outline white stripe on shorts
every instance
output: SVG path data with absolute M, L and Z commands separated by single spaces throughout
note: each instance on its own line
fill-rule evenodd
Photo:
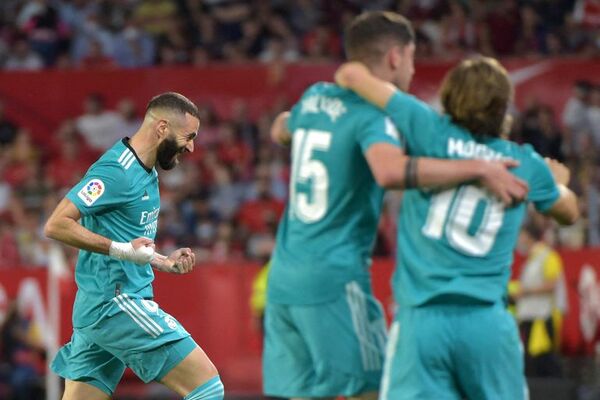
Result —
M 120 309 L 130 316 L 133 321 L 151 336 L 155 339 L 158 335 L 158 334 L 152 330 L 143 322 L 127 307 L 121 302 L 125 301 L 120 296 L 113 298 L 113 299 Z
M 374 337 L 374 333 L 371 328 L 367 310 L 367 300 L 365 294 L 356 282 L 349 282 L 346 286 L 348 304 L 350 308 L 355 331 L 359 340 L 361 355 L 363 362 L 363 368 L 367 371 L 381 369 L 381 361 L 380 348 L 377 344 L 378 339 Z
M 400 329 L 400 325 L 397 321 L 392 324 L 388 338 L 388 342 L 386 350 L 385 359 L 381 384 L 379 400 L 387 400 L 388 396 L 389 389 L 390 383 L 390 376 L 393 360 L 396 350 L 399 338 Z
M 127 304 L 129 304 L 135 309 L 132 311 L 137 311 L 138 315 L 148 322 L 151 327 L 152 327 L 160 333 L 164 332 L 164 329 L 155 321 L 132 299 L 128 296 L 129 295 L 125 293 L 121 295 Z

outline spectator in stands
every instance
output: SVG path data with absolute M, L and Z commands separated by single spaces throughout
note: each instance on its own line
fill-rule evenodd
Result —
M 115 62 L 112 57 L 106 55 L 103 48 L 101 43 L 96 40 L 92 40 L 89 45 L 85 54 L 81 60 L 80 59 L 79 65 L 81 68 L 89 70 L 94 69 L 107 69 L 116 67 Z
M 17 127 L 15 123 L 6 118 L 5 111 L 5 105 L 4 101 L 0 100 L 0 150 L 6 146 L 11 144 L 14 140 L 16 136 L 17 132 Z
M 520 7 L 520 25 L 518 31 L 518 39 L 515 48 L 516 53 L 523 56 L 531 56 L 542 53 L 546 29 L 533 5 L 527 3 Z
M 530 220 L 523 228 L 519 238 L 518 249 L 526 258 L 519 277 L 519 286 L 513 294 L 516 301 L 516 313 L 524 343 L 526 356 L 525 369 L 526 377 L 560 377 L 561 369 L 557 353 L 558 347 L 562 313 L 566 311 L 567 303 L 562 261 L 560 255 L 543 241 L 544 232 L 542 227 L 537 224 L 535 220 Z
M 134 10 L 134 15 L 140 27 L 152 35 L 157 38 L 167 33 L 173 23 L 178 11 L 176 2 L 172 0 L 141 0 Z
M 587 109 L 587 117 L 593 142 L 598 152 L 600 152 L 600 84 L 596 84 L 591 88 L 589 100 L 589 105 Z
M 241 230 L 248 235 L 255 233 L 263 233 L 268 232 L 272 227 L 272 221 L 278 221 L 285 206 L 282 201 L 274 198 L 270 191 L 270 183 L 268 179 L 262 178 L 254 181 L 254 188 L 255 198 L 248 200 L 241 205 L 238 216 Z
M 592 86 L 590 82 L 582 80 L 574 83 L 572 95 L 567 102 L 562 114 L 562 123 L 565 129 L 565 137 L 568 139 L 566 148 L 568 155 L 578 154 L 583 148 L 583 136 L 587 135 L 590 129 L 588 115 L 589 94 Z
M 8 150 L 7 157 L 8 164 L 4 168 L 2 175 L 3 180 L 9 184 L 14 188 L 17 188 L 24 184 L 35 172 L 38 169 L 40 156 L 39 151 L 32 143 L 30 134 L 27 129 L 22 128 L 18 132 L 14 142 Z
M 85 139 L 87 145 L 92 149 L 101 152 L 109 148 L 118 140 L 125 136 L 117 129 L 120 122 L 120 117 L 118 113 L 111 111 L 105 109 L 105 101 L 102 95 L 94 93 L 87 96 L 84 102 L 84 107 L 85 113 L 77 118 L 76 123 L 77 129 Z
M 69 35 L 69 30 L 67 25 L 61 20 L 60 15 L 56 8 L 47 0 L 42 0 L 35 3 L 39 8 L 33 12 L 30 18 L 26 20 L 23 26 L 23 30 L 27 35 L 32 49 L 43 58 L 45 65 L 53 65 L 60 51 L 66 47 Z
M 82 155 L 81 146 L 77 140 L 64 140 L 60 142 L 58 151 L 55 156 L 50 159 L 46 167 L 44 168 L 46 180 L 50 186 L 56 189 L 70 188 L 82 179 L 90 164 L 86 157 Z
M 4 216 L 0 216 L 0 268 L 13 268 L 17 266 L 22 265 L 18 249 L 17 241 L 13 224 L 9 223 L 9 218 L 5 213 Z
M 117 111 L 119 115 L 119 120 L 116 127 L 117 131 L 121 133 L 125 137 L 129 137 L 133 135 L 137 130 L 137 128 L 141 125 L 142 121 L 137 112 L 136 107 L 133 101 L 129 98 L 122 98 L 117 105 Z
M 523 141 L 532 145 L 536 151 L 543 156 L 561 160 L 563 159 L 561 146 L 562 142 L 562 136 L 555 123 L 552 109 L 545 105 L 539 104 L 535 102 L 528 107 L 523 113 L 521 120 L 520 133 Z
M 79 27 L 79 29 L 74 36 L 71 48 L 71 55 L 75 64 L 79 63 L 90 51 L 90 47 L 95 43 L 100 43 L 102 48 L 102 54 L 107 55 L 112 55 L 114 51 L 114 37 L 107 27 L 103 25 L 103 21 L 98 16 L 96 12 L 91 12 L 86 15 L 85 20 Z
M 129 17 L 126 21 L 124 29 L 116 33 L 114 41 L 114 56 L 115 60 L 120 67 L 129 68 L 147 67 L 153 65 L 156 51 L 154 39 L 146 32 L 138 27 L 137 21 L 133 17 Z
M 13 400 L 41 400 L 45 399 L 44 390 L 44 383 L 42 374 L 45 351 L 38 327 L 32 319 L 15 301 L 10 306 L 4 322 L 0 328 L 0 341 L 2 352 L 0 356 L 0 360 L 10 366 L 9 379 L 11 390 L 9 398 Z
M 14 43 L 11 52 L 4 65 L 4 69 L 15 71 L 34 71 L 42 69 L 44 65 L 41 57 L 36 52 L 32 50 L 26 38 L 24 37 L 18 37 Z

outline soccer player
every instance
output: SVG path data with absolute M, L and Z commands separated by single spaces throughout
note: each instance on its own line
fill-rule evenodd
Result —
M 224 389 L 214 365 L 178 321 L 162 310 L 153 299 L 152 282 L 154 278 L 153 270 L 182 274 L 192 271 L 196 258 L 189 248 L 178 249 L 167 257 L 156 252 L 153 241 L 157 230 L 160 202 L 156 164 L 166 171 L 178 165 L 180 154 L 192 152 L 199 127 L 198 108 L 188 99 L 178 93 L 165 93 L 155 97 L 149 102 L 142 125 L 133 137 L 118 141 L 92 165 L 81 182 L 72 188 L 51 215 L 45 226 L 45 234 L 49 237 L 80 249 L 75 275 L 78 289 L 73 311 L 73 334 L 70 342 L 60 349 L 51 366 L 54 372 L 66 379 L 64 400 L 92 400 L 109 399 L 126 367 L 130 367 L 143 382 L 158 381 L 189 400 L 223 399 Z
M 406 186 L 405 176 L 413 177 L 400 146 L 399 135 L 389 117 L 348 90 L 326 83 L 317 83 L 308 89 L 290 113 L 282 113 L 274 122 L 271 133 L 275 142 L 292 144 L 292 161 L 289 202 L 279 225 L 267 288 L 263 366 L 264 391 L 266 395 L 296 398 L 332 398 L 340 395 L 355 398 L 376 398 L 381 376 L 386 327 L 381 307 L 372 294 L 369 265 L 382 204 L 383 188 L 402 188 Z M 379 76 L 407 89 L 413 72 L 414 34 L 407 20 L 397 14 L 385 12 L 368 12 L 356 18 L 345 34 L 347 52 L 351 58 L 370 63 Z M 478 181 L 508 202 L 525 196 L 527 186 L 505 169 L 515 163 L 491 163 L 479 160 L 461 160 L 457 161 L 422 159 L 419 164 L 418 181 L 420 185 L 450 185 L 467 181 Z
M 380 399 L 525 399 L 527 391 L 523 375 L 523 354 L 515 322 L 505 308 L 505 295 L 518 234 L 529 202 L 538 210 L 565 224 L 573 223 L 579 217 L 576 197 L 568 188 L 569 170 L 552 159 L 546 162 L 528 145 L 519 145 L 503 138 L 509 127 L 507 111 L 513 90 L 506 71 L 495 59 L 480 57 L 463 61 L 447 74 L 441 89 L 442 115 L 411 95 L 404 93 L 378 78 L 359 62 L 342 65 L 336 74 L 338 84 L 352 89 L 389 114 L 402 134 L 404 148 L 414 166 L 408 179 L 419 182 L 422 163 L 418 157 L 432 156 L 453 159 L 516 160 L 520 165 L 512 171 L 530 185 L 527 201 L 507 207 L 485 190 L 472 184 L 441 190 L 405 190 L 399 218 L 397 267 L 393 278 L 394 295 L 399 307 L 390 335 Z

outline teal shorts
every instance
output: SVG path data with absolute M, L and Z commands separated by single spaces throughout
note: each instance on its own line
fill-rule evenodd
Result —
M 382 400 L 459 400 L 465 398 L 483 400 L 520 400 L 528 397 L 523 368 L 523 352 L 515 321 L 502 304 L 482 305 L 434 305 L 400 309 L 390 332 L 380 398 Z
M 108 303 L 104 305 L 97 321 L 89 326 L 74 329 L 71 341 L 61 348 L 51 364 L 51 369 L 60 376 L 66 379 L 88 383 L 111 395 L 114 391 L 123 374 L 126 367 L 131 368 L 138 377 L 145 382 L 161 379 L 187 356 L 197 345 L 180 323 L 162 310 L 154 301 L 143 299 L 134 295 L 121 294 Z
M 265 313 L 265 338 L 263 358 L 263 385 L 264 393 L 271 396 L 286 397 L 323 397 L 350 396 L 378 390 L 382 372 L 386 335 L 385 319 L 381 306 L 373 296 L 364 292 L 357 283 L 351 282 L 346 287 L 345 293 L 340 294 L 339 298 L 331 302 L 312 305 L 286 305 L 267 303 Z

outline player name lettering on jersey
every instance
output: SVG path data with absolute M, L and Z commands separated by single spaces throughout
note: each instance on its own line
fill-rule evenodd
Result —
M 312 95 L 303 100 L 302 103 L 301 114 L 312 113 L 316 113 L 323 112 L 327 114 L 334 123 L 342 115 L 347 112 L 347 110 L 343 102 L 338 98 L 319 95 Z
M 145 211 L 141 212 L 140 225 L 146 224 L 153 221 L 157 219 L 159 214 L 160 208 L 158 208 L 151 211 Z
M 471 140 L 466 141 L 461 139 L 449 138 L 448 141 L 447 151 L 449 156 L 457 156 L 462 158 L 477 159 L 482 159 L 487 161 L 508 159 L 511 157 L 507 157 L 501 153 L 496 151 L 485 145 Z

